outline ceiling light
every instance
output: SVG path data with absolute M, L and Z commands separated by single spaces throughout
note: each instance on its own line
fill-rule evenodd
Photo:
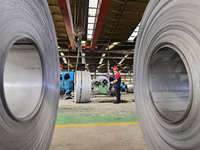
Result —
M 95 17 L 88 17 L 88 23 L 94 23 L 95 19 Z
M 128 54 L 127 54 L 123 57 L 128 57 L 130 55 Z
M 87 33 L 92 35 L 93 32 L 94 31 L 89 29 L 87 32 Z
M 122 64 L 125 59 L 123 58 L 118 64 L 120 64 L 118 65 Z M 127 54 L 124 56 L 125 58 L 129 56 L 129 54 Z
M 64 63 L 67 64 L 67 62 L 66 58 L 63 58 Z
M 88 31 L 89 29 L 93 30 L 94 28 L 94 24 L 88 24 Z
M 65 57 L 62 57 L 64 63 L 67 64 L 67 61 Z M 64 56 L 64 53 L 62 52 L 60 52 L 61 56 Z
M 98 0 L 89 0 L 89 4 L 88 15 L 88 20 L 87 35 L 87 39 L 91 39 L 92 38 L 92 34 L 94 29 L 94 22 L 95 24 L 97 10 Z
M 106 53 L 104 53 L 103 52 L 102 57 L 105 57 L 106 55 Z
M 92 8 L 96 8 L 97 6 L 98 0 L 89 0 L 89 7 Z
M 138 25 L 132 33 L 130 37 L 129 36 L 128 41 L 133 41 L 138 34 L 139 29 L 140 25 L 140 22 Z
M 103 62 L 104 58 L 101 58 L 99 62 L 100 66 Z M 106 53 L 104 53 L 103 52 L 102 57 L 105 57 L 106 55 Z
M 102 57 L 99 62 L 100 66 L 102 64 L 104 59 Z
M 106 50 L 114 48 L 116 45 L 120 44 L 120 42 L 116 42 L 112 43 L 109 47 L 110 48 L 106 48 Z
M 87 37 L 87 39 L 91 39 L 92 37 L 93 36 L 88 34 Z
M 86 45 L 86 41 L 81 41 L 82 45 L 85 46 Z
M 97 9 L 93 9 L 89 8 L 88 16 L 96 16 L 96 13 Z

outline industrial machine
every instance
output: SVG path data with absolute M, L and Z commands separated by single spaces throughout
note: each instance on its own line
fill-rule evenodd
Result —
M 124 82 L 122 82 L 120 86 L 121 88 L 121 92 L 125 92 L 126 90 L 126 86 Z
M 110 83 L 109 79 L 107 77 L 103 76 L 100 76 L 96 78 L 93 82 L 93 86 L 95 91 L 101 94 L 108 94 L 109 93 Z
M 74 89 L 74 72 L 63 71 L 61 76 L 60 83 L 60 94 L 63 95 L 63 98 L 71 98 L 71 93 Z

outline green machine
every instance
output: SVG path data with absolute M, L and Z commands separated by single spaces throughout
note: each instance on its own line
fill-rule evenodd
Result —
M 93 82 L 93 84 L 94 90 L 100 94 L 108 94 L 109 93 L 110 83 L 109 79 L 106 77 L 104 76 L 100 76 L 96 78 Z

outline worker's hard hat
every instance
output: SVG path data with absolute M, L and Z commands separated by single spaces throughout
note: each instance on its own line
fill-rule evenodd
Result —
M 118 69 L 119 68 L 115 67 L 114 66 L 113 71 L 118 71 Z

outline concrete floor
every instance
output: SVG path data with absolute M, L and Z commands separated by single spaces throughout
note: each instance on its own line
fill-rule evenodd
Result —
M 51 145 L 50 150 L 145 150 L 147 149 L 140 129 L 139 125 L 125 125 L 125 123 L 132 122 L 138 122 L 136 114 L 135 103 L 131 102 L 118 104 L 113 104 L 112 101 L 116 99 L 113 97 L 97 96 L 91 99 L 91 103 L 83 104 L 75 104 L 72 99 L 70 100 L 59 100 L 59 108 L 58 112 L 57 125 L 72 125 L 69 127 L 56 127 Z M 122 99 L 129 100 L 134 99 L 133 94 L 122 93 Z M 99 123 L 103 123 L 106 125 L 98 126 L 88 126 L 85 124 L 97 124 Z M 110 123 L 119 123 L 119 125 L 107 125 Z M 102 101 L 103 99 L 104 103 L 98 103 Z M 86 126 L 80 126 L 84 124 Z

